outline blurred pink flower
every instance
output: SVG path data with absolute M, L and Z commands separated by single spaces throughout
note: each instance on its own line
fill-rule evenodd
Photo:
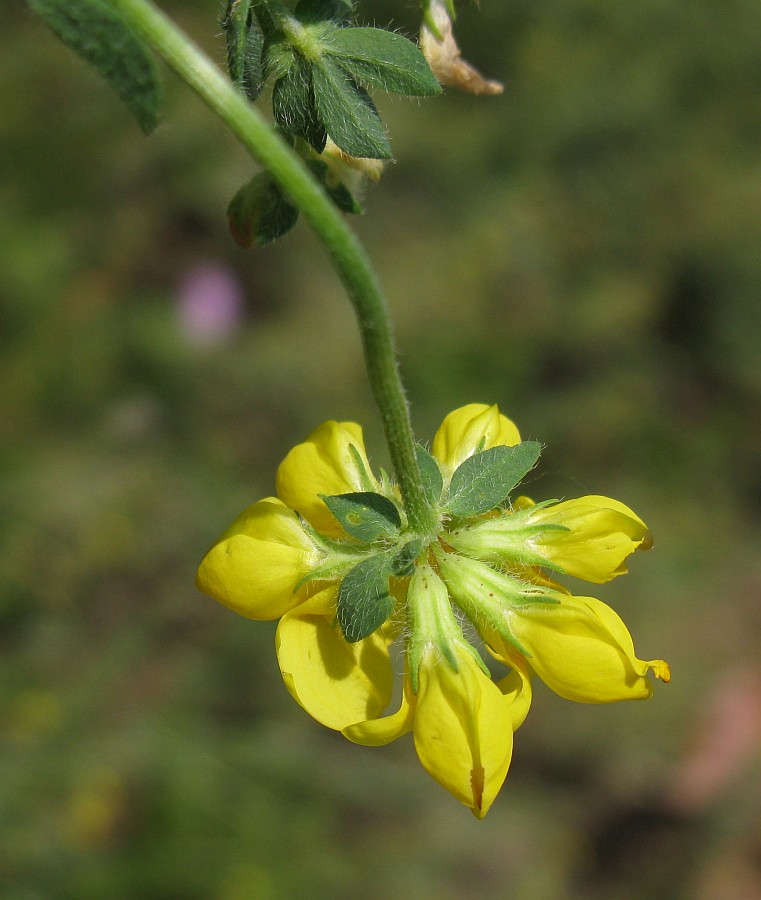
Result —
M 177 308 L 181 329 L 189 342 L 200 345 L 213 345 L 223 341 L 238 329 L 243 316 L 244 308 L 243 287 L 233 271 L 223 263 L 215 261 L 206 261 L 193 266 L 187 270 L 180 282 L 176 296 Z

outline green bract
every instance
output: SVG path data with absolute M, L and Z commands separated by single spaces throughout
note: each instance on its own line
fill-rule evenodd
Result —
M 503 503 L 511 492 L 534 466 L 539 458 L 541 447 L 537 442 L 527 441 L 511 447 L 497 446 L 472 455 L 463 462 L 455 471 L 450 482 L 448 496 L 445 506 L 446 511 L 453 515 L 463 517 L 475 516 L 490 511 Z
M 382 495 L 371 492 L 358 492 L 332 496 L 322 496 L 322 499 L 347 533 L 361 541 L 372 542 L 382 539 L 394 539 L 398 537 L 402 523 L 399 511 L 394 503 Z

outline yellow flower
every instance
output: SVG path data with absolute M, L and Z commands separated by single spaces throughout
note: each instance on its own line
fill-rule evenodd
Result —
M 472 403 L 447 415 L 432 441 L 432 456 L 420 449 L 421 474 L 439 533 L 418 535 L 409 525 L 396 486 L 372 473 L 358 424 L 327 422 L 289 452 L 277 472 L 277 498 L 267 498 L 246 509 L 205 555 L 196 578 L 200 589 L 246 617 L 279 620 L 275 647 L 284 683 L 297 702 L 319 722 L 359 744 L 381 746 L 411 731 L 419 760 L 432 777 L 481 818 L 489 810 L 508 772 L 515 730 L 521 726 L 531 704 L 531 678 L 534 673 L 565 699 L 595 703 L 650 697 L 649 671 L 667 682 L 670 670 L 663 660 L 639 660 L 625 624 L 612 609 L 594 598 L 573 596 L 554 579 L 565 573 L 598 584 L 625 573 L 628 555 L 652 545 L 649 530 L 636 513 L 618 501 L 595 495 L 544 504 L 509 496 L 536 462 L 540 448 L 535 442 L 522 443 L 517 427 L 494 406 Z M 399 710 L 387 714 L 394 683 L 390 645 L 403 641 L 406 661 Z M 504 674 L 492 676 L 476 649 L 468 641 L 457 615 L 467 618 Z
M 476 625 L 493 654 L 508 663 L 519 653 L 528 665 L 547 685 L 564 698 L 581 702 L 601 703 L 627 699 L 645 699 L 652 695 L 652 686 L 645 676 L 649 670 L 666 682 L 670 677 L 668 665 L 661 660 L 642 661 L 636 657 L 631 636 L 619 616 L 607 605 L 593 598 L 571 596 L 549 580 L 541 585 L 525 582 L 473 559 L 438 551 L 437 558 L 439 569 L 453 599 Z
M 652 538 L 646 525 L 631 509 L 616 500 L 600 496 L 587 496 L 557 503 L 536 505 L 527 498 L 518 498 L 517 509 L 452 529 L 448 543 L 462 552 L 490 562 L 516 566 L 545 565 L 558 572 L 596 583 L 603 583 L 627 571 L 623 561 L 637 549 L 649 549 L 652 545 Z
M 555 605 L 531 604 L 508 612 L 508 626 L 518 642 L 530 653 L 527 662 L 540 678 L 561 697 L 579 702 L 604 703 L 629 699 L 647 699 L 653 694 L 652 682 L 645 676 L 649 670 L 667 683 L 670 679 L 669 666 L 662 660 L 643 661 L 636 657 L 631 636 L 623 621 L 609 606 L 594 598 L 559 595 Z

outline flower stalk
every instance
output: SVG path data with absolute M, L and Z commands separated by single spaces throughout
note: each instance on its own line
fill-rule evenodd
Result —
M 272 129 L 270 125 L 196 45 L 149 0 L 112 0 L 112 4 L 128 26 L 141 36 L 226 124 L 258 162 L 270 173 L 307 219 L 325 248 L 346 290 L 357 316 L 369 379 L 381 416 L 385 436 L 407 516 L 412 529 L 425 536 L 435 530 L 435 517 L 423 491 L 408 407 L 398 368 L 393 334 L 386 302 L 377 275 L 361 244 L 323 189 L 312 176 L 301 159 Z

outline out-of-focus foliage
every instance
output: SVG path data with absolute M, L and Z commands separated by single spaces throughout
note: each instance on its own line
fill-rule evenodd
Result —
M 654 529 L 656 549 L 634 561 L 632 574 L 599 591 L 630 623 L 640 654 L 672 662 L 674 681 L 648 703 L 591 709 L 562 702 L 538 688 L 505 788 L 486 821 L 478 823 L 417 769 L 409 741 L 381 750 L 357 749 L 313 724 L 291 701 L 276 672 L 272 627 L 239 619 L 193 591 L 193 569 L 208 545 L 242 507 L 272 490 L 274 467 L 290 446 L 327 417 L 362 421 L 377 462 L 386 464 L 352 319 L 324 255 L 303 224 L 275 247 L 248 253 L 231 243 L 225 221 L 226 202 L 255 169 L 235 142 L 186 89 L 168 77 L 165 123 L 147 140 L 107 88 L 13 0 L 2 8 L 0 235 L 0 542 L 0 772 L 0 882 L 8 898 L 349 898 L 746 897 L 761 895 L 761 664 L 761 561 L 758 554 L 761 502 L 761 6 L 749 0 L 613 3 L 596 0 L 492 0 L 460 12 L 457 32 L 466 57 L 507 86 L 502 99 L 478 100 L 449 93 L 427 102 L 381 101 L 398 160 L 368 197 L 358 226 L 389 290 L 418 434 L 428 438 L 444 412 L 468 401 L 498 401 L 528 436 L 547 444 L 535 489 L 544 498 L 602 492 L 630 503 Z M 223 64 L 217 3 L 185 0 L 163 6 Z M 366 9 L 366 19 L 415 26 L 409 9 L 382 5 Z

